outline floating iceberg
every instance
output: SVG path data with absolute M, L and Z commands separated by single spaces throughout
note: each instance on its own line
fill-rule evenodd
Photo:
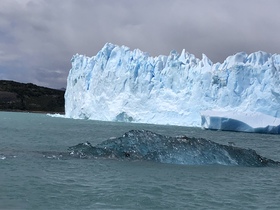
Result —
M 275 119 L 280 117 L 280 55 L 276 54 L 272 55 L 261 51 L 250 54 L 240 53 L 230 56 L 222 63 L 213 63 L 203 54 L 201 60 L 183 50 L 180 54 L 172 50 L 169 56 L 151 57 L 147 54 L 137 49 L 131 50 L 127 47 L 107 43 L 95 56 L 91 57 L 75 54 L 72 59 L 72 67 L 68 76 L 65 97 L 65 111 L 66 117 L 110 121 L 118 121 L 189 126 L 201 126 L 201 112 L 208 110 L 224 110 L 229 113 L 257 113 L 261 116 L 268 115 Z
M 215 164 L 222 165 L 257 166 L 279 166 L 280 163 L 266 158 L 259 155 L 253 150 L 240 148 L 226 145 L 222 145 L 202 138 L 190 138 L 186 136 L 172 137 L 160 135 L 146 130 L 131 130 L 121 137 L 107 140 L 97 145 L 93 146 L 88 142 L 79 144 L 69 148 L 69 154 L 74 157 L 83 158 L 103 158 L 118 159 L 141 160 L 154 161 L 164 163 L 192 165 L 211 165 Z
M 243 113 L 238 112 L 236 113 L 232 112 L 220 111 L 212 111 L 208 110 L 201 113 L 201 124 L 202 128 L 206 129 L 219 130 L 231 131 L 252 132 L 263 133 L 276 134 L 280 134 L 280 119 L 267 115 L 259 113 L 249 113 L 251 112 Z

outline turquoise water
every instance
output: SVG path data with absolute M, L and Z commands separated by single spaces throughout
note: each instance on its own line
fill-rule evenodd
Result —
M 162 134 L 174 136 L 179 135 L 185 135 L 193 137 L 201 137 L 225 144 L 232 141 L 236 146 L 255 149 L 261 155 L 276 160 L 280 160 L 280 136 L 274 135 L 251 134 L 228 132 L 206 131 L 200 129 L 175 126 L 162 126 L 78 120 L 51 117 L 43 114 L 17 113 L 0 112 L 0 209 L 279 209 L 280 203 L 280 168 L 275 167 L 256 168 L 252 167 L 214 166 L 190 166 L 154 163 L 155 162 L 99 159 L 82 159 L 66 158 L 60 155 L 67 151 L 68 147 L 87 141 L 95 144 L 114 136 L 119 136 L 131 129 L 147 129 Z

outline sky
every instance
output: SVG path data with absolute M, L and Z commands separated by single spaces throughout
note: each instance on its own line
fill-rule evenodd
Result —
M 214 62 L 222 62 L 229 56 L 241 51 L 249 54 L 259 50 L 274 54 L 280 54 L 280 0 L 274 0 L 137 0 L 0 0 L 0 80 L 11 80 L 59 89 L 66 88 L 67 76 L 71 67 L 71 58 L 76 53 L 94 57 L 107 41 L 114 44 L 127 46 L 132 50 L 137 48 L 148 53 L 152 56 L 167 55 L 173 50 L 180 52 L 184 49 L 188 52 L 193 54 L 200 59 L 203 52 Z

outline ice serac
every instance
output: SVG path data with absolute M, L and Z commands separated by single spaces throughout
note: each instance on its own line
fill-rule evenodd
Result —
M 90 57 L 76 54 L 72 59 L 72 68 L 69 72 L 65 97 L 65 111 L 66 117 L 110 121 L 118 121 L 194 126 L 201 126 L 201 112 L 208 110 L 221 110 L 231 113 L 252 113 L 269 116 L 275 119 L 280 118 L 280 55 L 261 52 L 256 52 L 249 55 L 245 53 L 238 53 L 229 57 L 222 63 L 213 64 L 207 56 L 203 54 L 201 60 L 183 50 L 181 54 L 173 51 L 167 56 L 152 57 L 138 49 L 132 50 L 125 46 L 119 46 L 108 43 L 94 56 Z
M 74 157 L 83 158 L 103 158 L 118 159 L 141 160 L 175 164 L 194 165 L 210 165 L 217 164 L 222 165 L 245 166 L 280 166 L 279 162 L 268 159 L 259 155 L 252 149 L 245 149 L 226 145 L 222 145 L 202 138 L 192 138 L 185 136 L 171 137 L 162 135 L 146 130 L 131 130 L 123 135 L 122 137 L 106 140 L 98 145 L 93 146 L 88 142 L 79 144 L 69 148 L 69 154 Z

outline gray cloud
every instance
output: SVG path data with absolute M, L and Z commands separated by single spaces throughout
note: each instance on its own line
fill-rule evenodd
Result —
M 71 67 L 70 60 L 73 54 L 79 53 L 93 56 L 101 49 L 106 42 L 129 46 L 131 49 L 138 48 L 155 56 L 162 54 L 168 55 L 173 48 L 179 52 L 184 49 L 200 58 L 202 53 L 206 54 L 213 62 L 221 62 L 228 56 L 240 51 L 249 53 L 260 50 L 272 53 L 280 53 L 279 37 L 280 29 L 280 0 L 237 0 L 233 1 L 217 0 L 155 0 L 151 1 L 145 0 L 140 1 L 122 0 L 35 0 L 1 0 L 0 7 L 0 79 L 11 79 L 23 82 L 31 82 L 41 85 L 58 88 L 66 87 L 66 78 Z

